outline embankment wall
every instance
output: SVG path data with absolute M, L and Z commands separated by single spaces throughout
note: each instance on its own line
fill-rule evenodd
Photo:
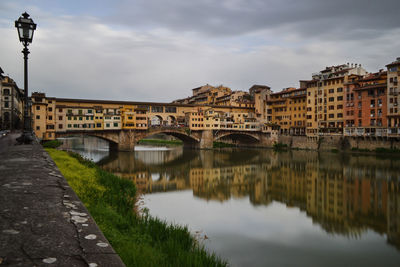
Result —
M 304 136 L 279 136 L 278 141 L 280 143 L 286 144 L 288 147 L 298 149 L 323 150 L 338 150 L 359 149 L 363 149 L 374 150 L 378 148 L 391 149 L 400 149 L 400 140 L 395 139 L 393 138 L 389 139 L 383 138 L 361 137 L 354 137 L 332 136 L 326 136 L 313 138 Z

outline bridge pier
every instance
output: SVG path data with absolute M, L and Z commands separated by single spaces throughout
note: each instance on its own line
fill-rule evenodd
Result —
M 117 148 L 118 151 L 134 151 L 135 143 L 135 131 L 133 130 L 121 130 L 118 135 L 118 142 L 114 148 Z
M 213 143 L 214 139 L 213 132 L 212 130 L 203 130 L 201 135 L 200 144 L 200 149 L 212 149 L 213 147 Z

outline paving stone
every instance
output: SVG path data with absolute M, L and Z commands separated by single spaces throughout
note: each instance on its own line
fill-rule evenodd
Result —
M 17 145 L 15 140 L 19 133 L 12 133 L 0 139 L 0 266 L 11 266 L 125 266 L 102 233 L 87 210 L 63 177 L 50 157 L 36 141 L 30 145 Z

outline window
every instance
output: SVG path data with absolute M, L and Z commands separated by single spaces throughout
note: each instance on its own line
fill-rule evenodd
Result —
M 79 116 L 79 120 L 82 121 L 83 120 L 82 116 Z
M 50 120 L 54 119 L 53 118 L 51 115 L 47 118 Z
M 36 110 L 40 110 L 40 106 L 36 106 Z
M 72 114 L 72 109 L 68 109 L 67 113 Z
M 370 103 L 370 107 L 372 107 L 370 108 L 375 107 L 375 100 L 371 100 Z
M 343 109 L 343 105 L 337 105 L 337 109 Z
M 10 89 L 4 89 L 3 92 L 4 95 L 10 95 Z
M 342 87 L 338 87 L 340 88 L 337 88 L 337 92 L 343 92 L 343 88 Z
M 161 106 L 152 106 L 151 109 L 152 112 L 155 113 L 162 113 L 163 111 L 163 107 Z
M 40 119 L 40 115 L 36 115 L 36 119 Z
M 88 111 L 89 114 L 92 114 L 92 110 L 90 108 Z
M 338 96 L 337 99 L 337 101 L 342 101 L 343 100 L 343 96 Z
M 67 127 L 70 128 L 73 126 L 70 124 L 68 124 Z
M 64 110 L 61 108 L 59 108 L 59 112 L 62 112 Z
M 63 117 L 61 116 L 58 117 L 59 120 L 63 120 Z
M 110 127 L 110 123 L 106 123 L 106 127 Z
M 329 118 L 334 118 L 334 114 L 329 114 Z
M 80 114 L 82 114 L 82 110 L 78 110 L 78 114 L 82 115 Z
M 114 123 L 113 125 L 114 127 L 118 127 L 118 123 Z
M 334 93 L 334 89 L 329 89 L 329 93 Z
M 334 101 L 334 97 L 330 97 L 329 100 L 329 102 L 333 102 Z
M 36 126 L 36 130 L 40 130 L 40 126 Z
M 165 107 L 165 112 L 168 113 L 176 113 L 176 107 Z
M 49 107 L 48 110 L 50 112 L 52 112 L 52 107 Z
M 7 101 L 5 102 L 4 103 L 4 107 L 7 108 L 9 107 L 9 102 Z
M 97 123 L 96 126 L 96 127 L 101 128 L 101 123 Z

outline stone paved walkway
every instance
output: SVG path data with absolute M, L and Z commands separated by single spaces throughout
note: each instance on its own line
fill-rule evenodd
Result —
M 59 171 L 52 160 L 39 144 L 25 145 L 15 145 L 15 139 L 20 134 L 12 133 L 0 139 L 0 266 L 124 266 L 124 264 L 105 238 L 88 212 Z

